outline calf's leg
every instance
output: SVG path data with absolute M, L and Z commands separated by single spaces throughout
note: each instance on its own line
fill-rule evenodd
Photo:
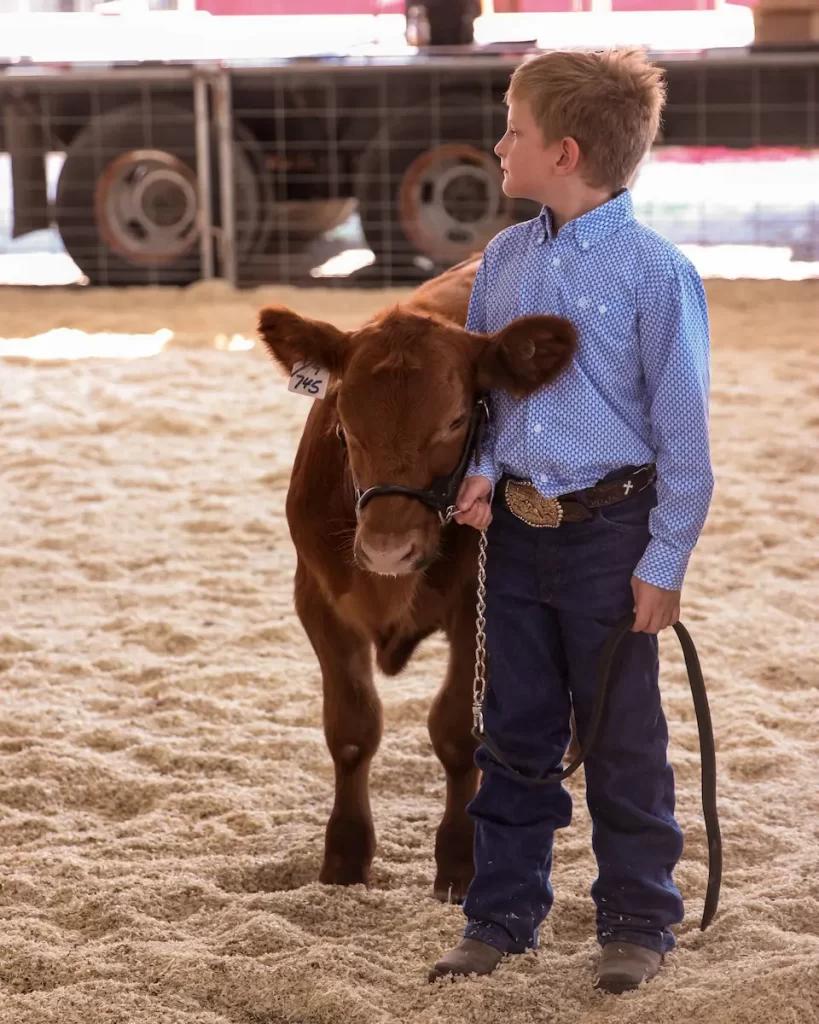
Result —
M 318 587 L 300 564 L 296 576 L 296 610 L 319 660 L 323 685 L 323 721 L 326 741 L 335 766 L 335 800 L 326 830 L 324 858 L 318 881 L 328 884 L 369 884 L 370 870 L 376 843 L 369 798 L 369 768 L 382 734 L 382 707 L 373 684 L 370 642 L 339 618 Z
M 473 876 L 473 824 L 465 808 L 476 792 L 479 773 L 474 764 L 475 741 L 471 734 L 472 722 L 471 706 L 475 648 L 474 599 L 468 594 L 463 608 L 447 631 L 450 644 L 450 658 L 443 685 L 433 701 L 428 718 L 430 736 L 434 749 L 446 772 L 446 803 L 443 817 L 436 834 L 435 855 L 437 870 L 434 886 L 434 897 L 444 902 L 462 902 Z

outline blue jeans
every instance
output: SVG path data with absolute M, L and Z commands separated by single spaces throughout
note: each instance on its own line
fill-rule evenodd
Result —
M 484 712 L 485 728 L 513 768 L 537 778 L 559 770 L 570 735 L 570 708 L 574 709 L 579 740 L 583 744 L 592 708 L 600 650 L 613 624 L 633 609 L 630 578 L 649 541 L 648 515 L 657 498 L 653 487 L 623 502 L 594 512 L 588 522 L 541 529 L 525 525 L 496 500 L 488 536 L 487 591 L 488 684 Z M 676 944 L 670 927 L 683 919 L 683 902 L 671 874 L 682 853 L 683 836 L 675 818 L 674 774 L 667 758 L 668 733 L 658 688 L 658 647 L 655 635 L 629 633 L 620 645 L 612 671 L 603 721 L 595 750 L 585 763 L 587 801 L 593 825 L 592 841 L 599 872 L 590 892 L 597 908 L 598 942 L 627 941 L 664 953 Z M 475 759 L 484 776 L 468 811 L 475 823 L 475 874 L 463 907 L 468 920 L 464 934 L 510 954 L 537 947 L 538 927 L 550 910 L 554 896 L 550 881 L 554 832 L 571 824 L 572 798 L 562 785 L 537 786 L 506 771 L 480 746 Z

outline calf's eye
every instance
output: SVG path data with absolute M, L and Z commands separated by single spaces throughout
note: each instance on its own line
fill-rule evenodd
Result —
M 456 431 L 463 427 L 467 420 L 467 417 L 464 415 L 457 418 L 450 423 L 449 428 L 452 431 Z

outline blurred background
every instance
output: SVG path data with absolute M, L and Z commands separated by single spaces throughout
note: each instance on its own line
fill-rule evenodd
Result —
M 670 91 L 663 129 L 632 185 L 639 217 L 685 249 L 704 276 L 792 278 L 819 277 L 819 0 L 429 0 L 422 4 L 389 0 L 0 0 L 0 282 L 10 284 L 181 285 L 218 276 L 238 286 L 268 283 L 390 285 L 423 279 L 479 249 L 501 228 L 536 211 L 505 199 L 493 146 L 505 129 L 504 93 L 512 68 L 528 54 L 550 48 L 642 44 L 666 69 Z

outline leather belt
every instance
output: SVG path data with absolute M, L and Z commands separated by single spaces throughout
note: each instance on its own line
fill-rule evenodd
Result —
M 501 478 L 499 492 L 506 507 L 519 519 L 531 526 L 541 528 L 557 528 L 563 523 L 581 523 L 592 518 L 592 509 L 616 504 L 634 496 L 653 484 L 656 479 L 656 468 L 652 463 L 637 468 L 618 479 L 601 481 L 591 487 L 554 498 L 543 497 L 531 481 L 521 480 L 506 476 Z

